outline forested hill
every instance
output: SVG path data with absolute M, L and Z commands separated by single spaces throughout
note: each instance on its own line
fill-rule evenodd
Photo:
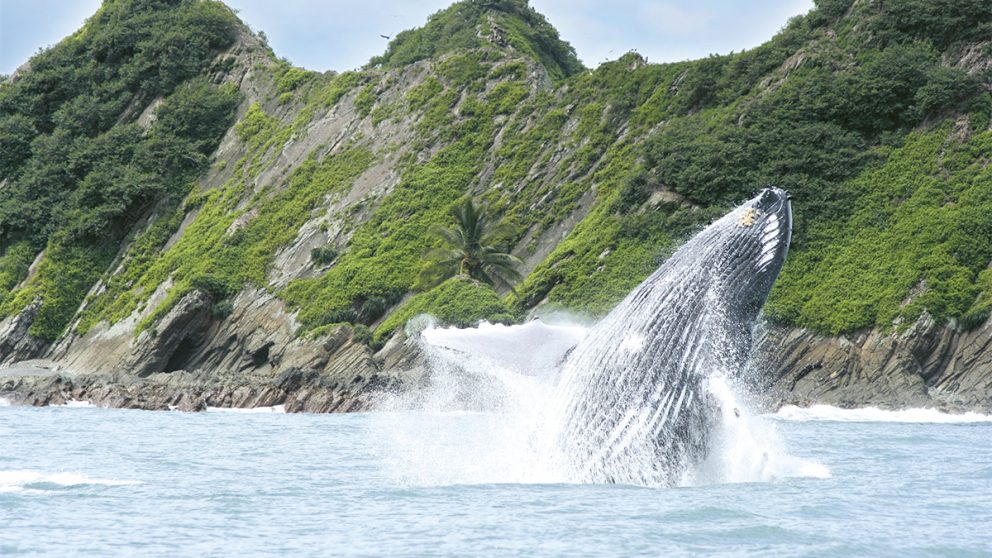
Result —
M 285 322 L 300 339 L 317 339 L 348 324 L 354 340 L 377 349 L 410 317 L 427 311 L 452 324 L 518 320 L 540 305 L 600 316 L 656 267 L 691 232 L 767 184 L 787 189 L 794 194 L 795 238 L 787 265 L 765 311 L 771 322 L 828 333 L 901 330 L 925 314 L 963 330 L 984 323 L 992 308 L 992 0 L 819 0 L 813 12 L 790 20 L 775 37 L 753 50 L 680 63 L 652 65 L 633 52 L 593 69 L 582 68 L 569 44 L 524 0 L 465 0 L 431 16 L 424 27 L 398 34 L 385 52 L 359 71 L 319 74 L 290 66 L 217 1 L 108 0 L 80 31 L 38 55 L 0 87 L 0 312 L 5 318 L 4 359 L 67 355 L 96 339 L 152 343 L 163 323 L 196 297 L 209 301 L 197 346 L 184 346 L 184 367 L 221 346 L 220 330 L 249 337 L 259 299 L 279 307 L 265 319 Z M 429 290 L 417 281 L 427 250 L 439 242 L 432 228 L 451 224 L 450 209 L 471 195 L 501 223 L 497 241 L 522 258 L 523 279 L 511 293 L 458 276 Z

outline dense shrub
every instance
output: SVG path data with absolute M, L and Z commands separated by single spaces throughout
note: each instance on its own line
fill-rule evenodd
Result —
M 560 80 L 579 72 L 583 69 L 575 54 L 574 48 L 560 39 L 557 32 L 542 15 L 529 6 L 527 0 L 466 0 L 433 14 L 426 25 L 421 28 L 400 32 L 390 43 L 386 53 L 371 60 L 369 66 L 397 67 L 450 52 L 484 46 L 483 37 L 491 37 L 496 45 L 510 45 L 544 65 L 552 77 Z
M 338 252 L 333 246 L 321 246 L 311 249 L 311 260 L 315 263 L 321 265 L 326 265 L 331 263 L 338 257 Z

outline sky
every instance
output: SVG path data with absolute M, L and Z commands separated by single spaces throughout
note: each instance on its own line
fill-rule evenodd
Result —
M 812 0 L 560 0 L 531 0 L 531 5 L 547 17 L 565 40 L 571 43 L 586 66 L 594 67 L 634 49 L 652 62 L 673 62 L 752 48 L 771 38 L 792 16 L 804 14 L 814 6 Z M 393 36 L 400 31 L 423 25 L 429 15 L 450 5 L 453 0 L 226 0 L 255 31 L 264 31 L 277 54 L 306 69 L 342 71 L 357 68 L 385 50 L 388 42 L 379 35 Z M 0 74 L 9 74 L 40 49 L 54 44 L 80 27 L 99 6 L 100 0 L 0 0 Z

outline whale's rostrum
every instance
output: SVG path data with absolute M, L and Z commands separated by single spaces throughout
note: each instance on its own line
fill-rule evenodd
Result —
M 567 357 L 557 389 L 549 426 L 560 464 L 575 481 L 663 485 L 677 484 L 690 466 L 704 457 L 717 413 L 705 381 L 715 375 L 730 375 L 744 367 L 750 350 L 753 325 L 785 260 L 791 236 L 792 218 L 788 193 L 770 187 L 708 227 L 686 243 L 595 326 Z

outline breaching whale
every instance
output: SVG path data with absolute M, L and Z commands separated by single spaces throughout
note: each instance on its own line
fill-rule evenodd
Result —
M 750 350 L 753 325 L 786 258 L 791 237 L 792 217 L 788 193 L 770 187 L 708 227 L 686 243 L 591 330 L 566 359 L 558 385 L 550 420 L 550 433 L 567 475 L 576 481 L 655 485 L 676 485 L 689 467 L 705 456 L 710 433 L 716 419 L 716 404 L 706 392 L 706 379 L 718 374 L 729 375 L 744 367 Z

